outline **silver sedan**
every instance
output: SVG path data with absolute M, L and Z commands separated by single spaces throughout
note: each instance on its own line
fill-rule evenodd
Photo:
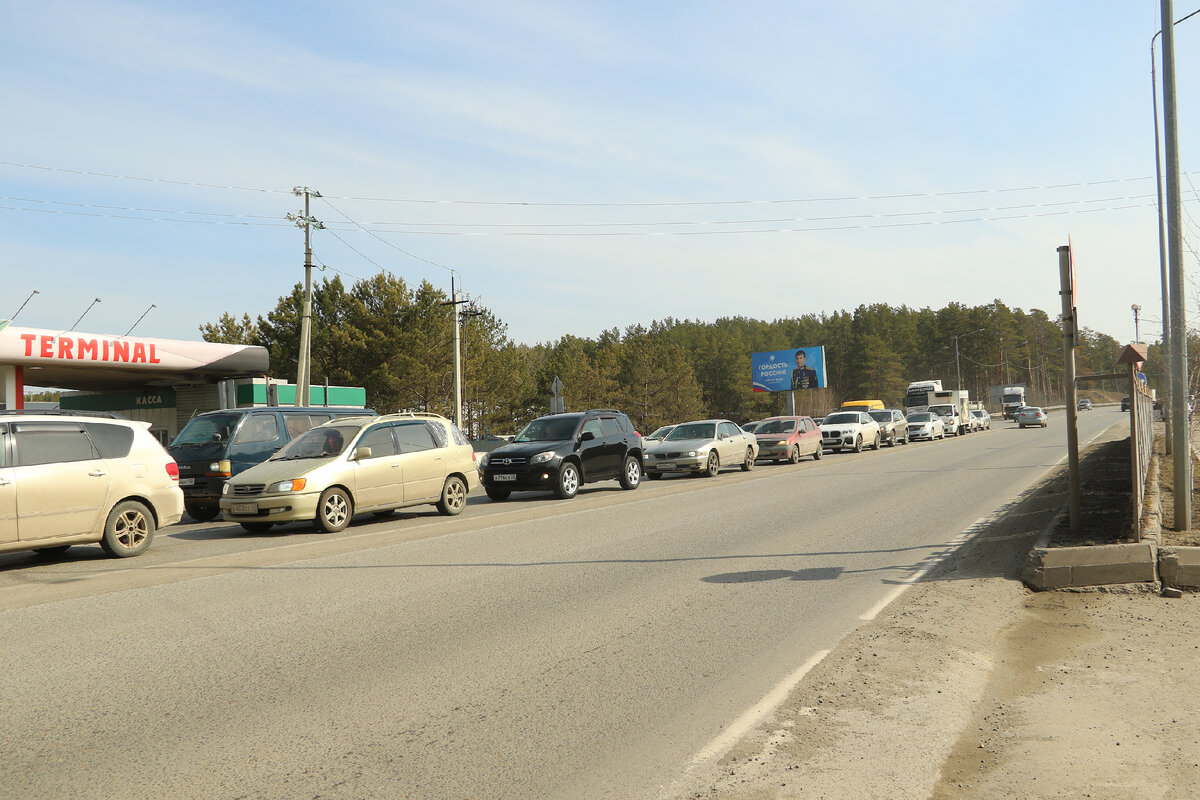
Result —
M 725 419 L 711 419 L 680 423 L 664 439 L 647 450 L 644 457 L 647 478 L 656 479 L 667 473 L 701 473 L 714 478 L 723 466 L 740 465 L 745 472 L 752 469 L 759 449 L 755 435 L 746 433 L 733 422 Z

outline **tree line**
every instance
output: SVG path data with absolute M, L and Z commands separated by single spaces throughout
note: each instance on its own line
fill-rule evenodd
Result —
M 505 324 L 488 308 L 461 317 L 463 427 L 471 437 L 513 433 L 526 421 L 548 411 L 554 377 L 561 379 L 567 409 L 620 408 L 644 433 L 670 421 L 723 416 L 740 422 L 787 412 L 787 392 L 754 392 L 751 387 L 751 353 L 824 345 L 828 387 L 796 392 L 797 412 L 820 416 L 847 399 L 877 399 L 898 407 L 909 381 L 939 379 L 950 389 L 960 380 L 972 397 L 987 400 L 989 386 L 1027 384 L 1031 403 L 1052 404 L 1064 397 L 1061 323 L 1042 310 L 1010 308 L 998 299 L 981 307 L 952 303 L 940 309 L 872 304 L 830 314 L 811 314 L 768 321 L 737 317 L 707 321 L 666 319 L 603 331 L 595 339 L 566 335 L 552 342 L 528 345 L 511 341 Z M 368 405 L 381 412 L 405 410 L 453 414 L 453 313 L 449 296 L 426 281 L 414 286 L 387 272 L 345 286 L 340 277 L 325 278 L 313 286 L 311 382 L 365 387 Z M 268 350 L 273 375 L 290 378 L 296 371 L 303 290 L 299 283 L 264 316 L 222 314 L 217 321 L 199 326 L 205 341 L 261 345 Z M 1116 372 L 1119 346 L 1115 339 L 1084 327 L 1076 358 L 1078 375 Z M 1159 375 L 1162 355 L 1153 346 L 1147 372 Z M 1122 391 L 1116 382 L 1104 388 Z

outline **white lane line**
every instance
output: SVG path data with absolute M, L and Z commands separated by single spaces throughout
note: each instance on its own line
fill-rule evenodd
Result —
M 825 649 L 816 653 L 773 688 L 764 697 L 734 720 L 732 724 L 715 739 L 695 755 L 688 769 L 689 773 L 721 757 L 762 720 L 776 709 L 808 672 L 828 656 L 831 650 Z
M 894 588 L 876 605 L 859 617 L 859 621 L 872 621 L 885 609 L 913 585 L 921 581 L 929 572 L 980 530 L 984 525 L 988 524 L 993 520 L 994 516 L 978 518 L 974 523 L 945 545 L 942 551 L 926 560 L 923 566 L 916 572 Z

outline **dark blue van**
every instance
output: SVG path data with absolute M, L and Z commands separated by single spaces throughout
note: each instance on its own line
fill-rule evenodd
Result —
M 211 411 L 194 416 L 166 448 L 179 467 L 179 485 L 184 493 L 186 513 L 196 521 L 210 521 L 220 513 L 219 502 L 227 479 L 269 458 L 295 436 L 337 417 L 360 416 L 376 416 L 376 412 L 369 409 L 335 407 L 253 407 Z

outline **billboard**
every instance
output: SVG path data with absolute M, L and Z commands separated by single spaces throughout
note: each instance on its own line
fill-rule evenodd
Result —
M 826 378 L 824 352 L 823 346 L 765 352 L 752 354 L 752 375 L 754 391 L 790 391 L 800 389 L 826 388 Z

